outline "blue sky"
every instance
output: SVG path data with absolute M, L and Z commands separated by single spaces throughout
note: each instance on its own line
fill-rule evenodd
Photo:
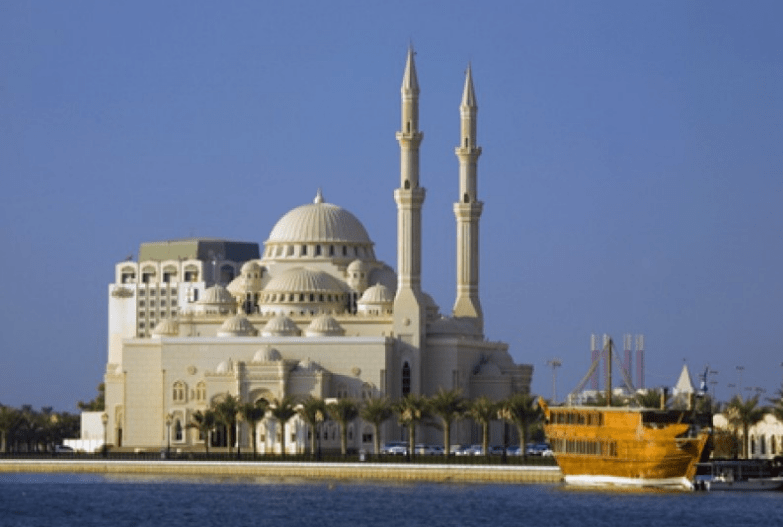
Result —
M 562 359 L 557 375 L 559 397 L 571 390 L 588 369 L 590 333 L 643 333 L 647 341 L 647 386 L 673 385 L 685 360 L 694 374 L 710 364 L 719 398 L 728 398 L 741 382 L 748 396 L 758 386 L 770 397 L 783 381 L 783 212 L 783 34 L 780 2 L 457 2 L 400 2 L 4 2 L 0 4 L 0 241 L 5 252 L 0 259 L 0 403 L 73 410 L 77 401 L 93 398 L 106 361 L 107 288 L 116 262 L 137 253 L 140 242 L 196 236 L 214 236 L 262 243 L 283 213 L 311 200 L 320 186 L 326 199 L 351 211 L 364 223 L 382 260 L 396 266 L 396 211 L 392 194 L 399 181 L 399 91 L 407 47 L 414 43 L 421 91 L 421 183 L 425 186 L 423 286 L 448 314 L 454 301 L 455 233 L 452 203 L 457 200 L 458 108 L 466 65 L 471 62 L 479 105 L 479 197 L 486 203 L 481 220 L 481 291 L 488 339 L 507 341 L 515 360 L 535 365 L 533 391 L 549 396 L 552 392 L 551 357 Z

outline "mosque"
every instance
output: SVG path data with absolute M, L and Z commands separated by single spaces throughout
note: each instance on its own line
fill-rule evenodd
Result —
M 107 443 L 119 449 L 149 449 L 168 444 L 180 450 L 204 449 L 205 438 L 188 425 L 194 413 L 230 394 L 244 402 L 313 396 L 327 400 L 349 397 L 358 401 L 383 395 L 394 401 L 410 394 L 434 395 L 439 388 L 460 390 L 468 399 L 485 395 L 497 401 L 517 392 L 529 392 L 533 366 L 513 363 L 506 343 L 486 339 L 479 293 L 479 221 L 483 206 L 477 195 L 477 167 L 481 149 L 476 143 L 477 105 L 471 70 L 467 70 L 460 109 L 461 139 L 457 150 L 459 199 L 454 205 L 457 242 L 456 297 L 452 313 L 445 315 L 421 286 L 422 210 L 426 192 L 419 182 L 419 148 L 423 137 L 418 120 L 419 89 L 413 52 L 410 48 L 402 81 L 402 128 L 396 135 L 401 154 L 400 185 L 394 192 L 398 225 L 396 269 L 375 258 L 374 244 L 361 222 L 351 212 L 328 202 L 320 189 L 313 200 L 288 212 L 273 227 L 261 251 L 258 244 L 217 239 L 193 239 L 143 243 L 137 260 L 117 263 L 114 283 L 109 285 L 109 332 L 104 424 Z M 271 418 L 259 423 L 255 435 L 258 452 L 280 452 L 284 432 L 287 452 L 304 452 L 308 447 L 308 426 L 296 417 L 282 431 Z M 357 418 L 348 429 L 349 448 L 373 450 L 373 427 Z M 469 421 L 459 421 L 452 430 L 453 443 L 479 442 L 479 428 Z M 339 448 L 338 424 L 325 421 L 320 445 L 327 450 Z M 393 418 L 380 430 L 382 443 L 406 437 Z M 423 442 L 440 442 L 441 431 L 423 425 L 417 436 Z M 252 449 L 252 432 L 243 422 L 237 442 L 242 449 Z M 226 432 L 213 434 L 212 446 L 226 446 Z

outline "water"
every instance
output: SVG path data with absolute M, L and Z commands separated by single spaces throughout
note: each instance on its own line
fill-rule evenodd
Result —
M 568 489 L 558 485 L 508 485 L 402 484 L 259 479 L 151 478 L 56 474 L 0 474 L 0 526 L 174 526 L 310 525 L 324 527 L 349 525 L 439 526 L 505 525 L 558 526 L 653 526 L 708 525 L 712 527 L 751 525 L 783 525 L 783 492 L 743 493 L 697 493 L 638 492 L 619 493 Z

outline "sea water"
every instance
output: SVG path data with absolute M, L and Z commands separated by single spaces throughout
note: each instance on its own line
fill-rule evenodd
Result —
M 649 491 L 620 492 L 576 490 L 559 485 L 391 483 L 255 478 L 185 478 L 52 474 L 0 474 L 0 526 L 195 526 L 307 525 L 321 527 L 366 525 L 375 526 L 525 526 L 702 526 L 783 525 L 783 492 L 736 493 L 732 492 L 671 492 Z

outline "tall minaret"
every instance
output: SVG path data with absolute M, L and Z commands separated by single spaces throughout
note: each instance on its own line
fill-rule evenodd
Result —
M 408 50 L 407 62 L 401 87 L 402 109 L 402 126 L 396 137 L 400 146 L 400 167 L 401 185 L 394 193 L 398 211 L 398 285 L 394 303 L 394 331 L 401 341 L 416 349 L 420 349 L 423 327 L 423 319 L 424 309 L 421 291 L 421 254 L 422 240 L 421 211 L 425 196 L 425 189 L 419 186 L 419 147 L 424 134 L 419 131 L 418 114 L 419 87 L 415 68 L 413 47 Z
M 459 163 L 460 201 L 453 205 L 457 224 L 457 294 L 453 313 L 454 317 L 474 318 L 478 329 L 483 332 L 483 316 L 479 296 L 479 221 L 484 204 L 477 199 L 477 162 L 482 150 L 476 146 L 477 130 L 477 113 L 478 109 L 473 84 L 470 64 L 467 69 L 462 101 L 460 106 L 461 124 L 461 133 L 460 144 L 455 150 Z

